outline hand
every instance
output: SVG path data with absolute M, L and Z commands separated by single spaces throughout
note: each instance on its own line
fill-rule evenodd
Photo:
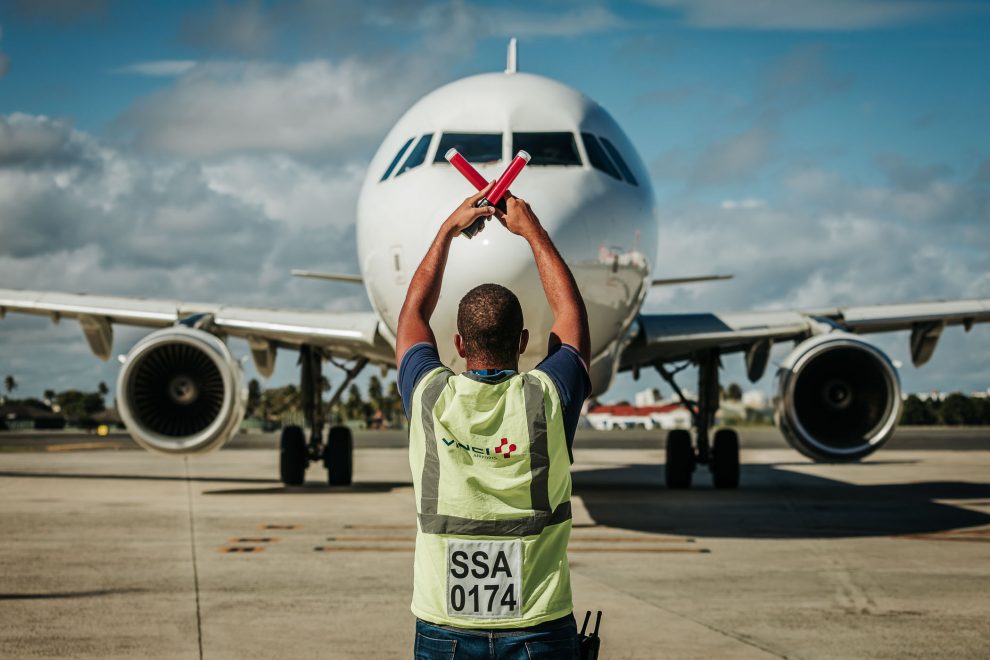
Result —
M 506 208 L 506 214 L 499 214 L 499 220 L 510 232 L 525 238 L 541 226 L 539 220 L 526 201 L 512 195 L 508 190 L 505 194 Z
M 495 182 L 493 180 L 483 189 L 477 193 L 465 199 L 450 215 L 445 222 L 445 226 L 454 232 L 459 233 L 471 225 L 480 217 L 491 217 L 496 211 L 494 207 L 489 205 L 481 207 L 474 206 L 493 188 Z

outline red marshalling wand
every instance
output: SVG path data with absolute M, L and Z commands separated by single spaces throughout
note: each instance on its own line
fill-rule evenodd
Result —
M 498 205 L 506 191 L 529 161 L 531 157 L 527 152 L 520 150 L 506 169 L 496 182 L 489 194 L 477 203 L 477 207 Z M 456 149 L 451 148 L 445 155 L 446 160 L 452 164 L 477 190 L 481 190 L 488 185 L 488 182 Z M 484 227 L 486 217 L 480 217 L 471 225 L 460 232 L 470 239 Z

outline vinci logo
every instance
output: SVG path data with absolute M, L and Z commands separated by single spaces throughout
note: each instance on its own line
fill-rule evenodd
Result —
M 443 443 L 450 448 L 456 447 L 470 454 L 493 459 L 497 457 L 493 453 L 491 448 L 474 446 L 445 438 L 441 438 Z M 508 458 L 518 450 L 516 444 L 509 442 L 507 438 L 501 438 L 499 445 L 495 447 L 494 453 L 502 456 Z

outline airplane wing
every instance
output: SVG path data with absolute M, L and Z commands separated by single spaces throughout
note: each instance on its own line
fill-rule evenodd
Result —
M 64 318 L 77 319 L 93 352 L 105 361 L 112 353 L 112 329 L 114 324 L 159 328 L 190 320 L 207 326 L 213 334 L 246 338 L 262 376 L 270 375 L 269 365 L 274 363 L 274 351 L 278 348 L 297 348 L 303 344 L 329 349 L 332 354 L 344 358 L 366 358 L 373 363 L 389 365 L 394 364 L 394 349 L 384 338 L 378 317 L 372 312 L 343 313 L 322 311 L 255 308 L 161 300 L 8 289 L 0 289 L 0 319 L 8 312 L 23 313 L 50 317 L 55 323 Z M 264 359 L 264 355 L 271 355 L 271 360 Z
M 688 359 L 700 352 L 714 349 L 721 353 L 744 351 L 751 353 L 768 353 L 770 343 L 804 339 L 831 329 L 842 330 L 857 334 L 910 330 L 912 359 L 916 367 L 930 359 L 943 328 L 950 325 L 963 325 L 967 332 L 974 323 L 990 322 L 990 299 L 975 299 L 866 306 L 840 307 L 801 311 L 738 312 L 687 314 L 641 314 L 634 325 L 634 336 L 620 357 L 620 371 L 661 362 Z

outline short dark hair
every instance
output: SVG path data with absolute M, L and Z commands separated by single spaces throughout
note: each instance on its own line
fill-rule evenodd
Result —
M 505 366 L 517 360 L 520 338 L 523 328 L 523 314 L 519 300 L 513 292 L 499 284 L 487 283 L 473 288 L 460 300 L 457 317 L 457 329 L 462 338 L 465 352 L 469 359 L 497 366 Z

